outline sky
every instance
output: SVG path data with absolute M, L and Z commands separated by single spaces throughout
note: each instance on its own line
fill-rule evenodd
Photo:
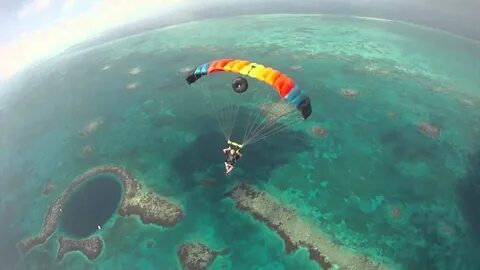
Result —
M 358 15 L 410 21 L 440 28 L 480 40 L 480 17 L 476 14 L 480 8 L 480 0 L 316 0 L 214 0 L 53 0 L 0 0 L 0 80 L 6 80 L 23 68 L 34 62 L 53 55 L 78 43 L 98 35 L 107 30 L 136 21 L 157 16 L 173 17 L 177 14 L 182 15 L 187 21 L 189 12 L 198 18 L 198 13 L 203 11 L 207 18 L 213 9 L 228 6 L 235 10 L 236 6 L 245 10 L 250 8 L 252 13 L 288 12 L 317 11 L 321 13 L 335 13 L 344 9 Z M 246 2 L 255 2 L 249 6 Z
M 127 23 L 158 14 L 166 13 L 173 10 L 183 0 L 43 0 L 25 0 L 21 1 L 11 0 L 0 0 L 0 60 L 0 79 L 7 79 L 22 68 L 36 60 L 52 55 L 77 43 L 111 28 Z

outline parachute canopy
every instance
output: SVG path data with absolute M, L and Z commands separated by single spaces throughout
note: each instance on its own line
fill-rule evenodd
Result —
M 231 72 L 251 77 L 264 82 L 272 87 L 277 91 L 281 98 L 285 100 L 300 110 L 304 119 L 306 119 L 311 115 L 312 110 L 309 97 L 305 93 L 295 82 L 293 79 L 273 68 L 245 60 L 237 59 L 219 59 L 200 65 L 187 76 L 186 80 L 188 84 L 191 84 L 203 76 L 212 74 L 218 72 Z M 246 88 L 236 92 L 240 93 L 246 90 Z

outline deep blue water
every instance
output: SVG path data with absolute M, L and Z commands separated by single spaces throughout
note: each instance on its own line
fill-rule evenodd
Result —
M 80 238 L 89 236 L 98 230 L 98 226 L 104 225 L 114 213 L 117 208 L 121 198 L 122 190 L 121 186 L 118 180 L 109 175 L 100 175 L 84 184 L 73 193 L 66 203 L 63 209 L 61 220 L 62 228 L 67 235 Z

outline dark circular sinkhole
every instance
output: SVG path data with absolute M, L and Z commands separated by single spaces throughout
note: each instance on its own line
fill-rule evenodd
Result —
M 63 231 L 71 237 L 82 238 L 89 236 L 98 230 L 98 226 L 103 226 L 115 212 L 122 197 L 122 187 L 120 181 L 113 175 L 103 174 L 93 177 L 79 187 L 72 193 L 62 209 L 61 224 Z

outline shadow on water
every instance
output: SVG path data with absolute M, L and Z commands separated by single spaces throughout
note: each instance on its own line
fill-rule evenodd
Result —
M 425 140 L 421 138 L 425 136 L 416 131 L 412 131 L 409 133 L 407 133 L 403 130 L 399 128 L 395 128 L 384 133 L 380 136 L 380 140 L 382 144 L 386 147 L 391 147 L 394 157 L 400 161 L 405 160 L 411 161 L 422 160 L 432 160 L 437 157 L 436 153 L 440 152 L 442 147 L 433 140 Z
M 226 147 L 225 139 L 219 131 L 212 131 L 200 135 L 192 142 L 185 146 L 174 159 L 172 162 L 172 171 L 181 178 L 182 188 L 187 190 L 198 184 L 199 179 L 195 179 L 195 174 L 203 174 L 207 172 L 207 177 L 215 179 L 218 184 L 226 184 L 231 185 L 231 179 L 247 179 L 244 181 L 257 183 L 268 180 L 272 171 L 277 167 L 281 166 L 290 162 L 295 162 L 291 157 L 296 153 L 307 151 L 310 147 L 306 137 L 302 132 L 285 131 L 258 142 L 243 149 L 244 157 L 238 161 L 232 175 L 226 176 L 224 166 L 225 155 L 221 150 Z
M 195 140 L 187 144 L 178 153 L 171 163 L 172 176 L 169 180 L 185 194 L 185 218 L 178 226 L 176 232 L 181 233 L 180 238 L 191 233 L 197 234 L 199 230 L 205 229 L 205 221 L 209 221 L 208 230 L 215 227 L 216 242 L 219 248 L 230 247 L 234 249 L 243 246 L 234 244 L 236 235 L 247 233 L 249 240 L 253 242 L 258 241 L 257 237 L 260 229 L 252 224 L 241 219 L 236 220 L 230 220 L 237 217 L 231 213 L 232 209 L 222 203 L 225 199 L 225 192 L 240 181 L 244 181 L 255 184 L 263 183 L 269 179 L 272 170 L 289 162 L 295 162 L 295 154 L 309 149 L 307 138 L 299 139 L 300 132 L 285 131 L 258 142 L 245 148 L 243 152 L 244 157 L 237 162 L 237 166 L 231 175 L 226 176 L 224 165 L 225 156 L 221 149 L 226 147 L 225 138 L 218 128 L 198 135 Z M 199 119 L 195 125 L 207 124 Z M 209 181 L 203 185 L 202 181 Z M 225 243 L 224 247 L 218 243 Z
M 469 167 L 467 173 L 464 178 L 459 180 L 456 187 L 456 191 L 458 202 L 459 207 L 465 219 L 470 225 L 473 235 L 476 239 L 480 239 L 480 208 L 478 207 L 480 204 L 480 151 L 478 151 L 470 158 Z

